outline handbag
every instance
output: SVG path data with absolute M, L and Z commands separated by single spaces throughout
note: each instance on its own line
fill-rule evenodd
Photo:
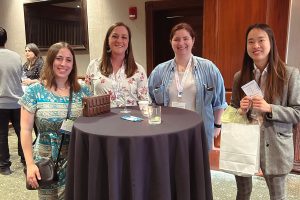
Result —
M 40 174 L 42 178 L 41 180 L 38 180 L 38 183 L 40 187 L 42 187 L 50 185 L 57 182 L 58 180 L 57 167 L 51 158 L 43 158 L 35 163 L 39 169 Z M 33 188 L 26 180 L 26 188 L 29 190 L 35 190 L 35 188 Z M 24 171 L 25 175 L 27 175 L 27 169 L 25 166 Z
M 242 116 L 238 113 L 236 109 L 231 107 L 230 110 L 230 114 L 225 113 L 228 108 L 224 111 L 225 116 L 221 118 L 228 120 L 225 122 L 223 119 L 222 123 L 222 131 L 220 148 L 219 167 L 220 170 L 229 173 L 240 176 L 251 176 L 259 172 L 260 164 L 260 128 L 259 124 L 254 124 L 250 123 Z M 230 117 L 227 116 L 230 115 Z
M 38 180 L 39 187 L 41 187 L 48 186 L 57 182 L 58 182 L 59 178 L 58 177 L 58 164 L 60 156 L 60 154 L 62 146 L 64 139 L 64 135 L 66 134 L 62 134 L 62 138 L 61 140 L 57 158 L 55 164 L 54 161 L 50 158 L 42 158 L 38 161 L 35 163 L 39 170 L 41 178 L 41 180 Z M 68 107 L 66 120 L 70 118 L 70 114 L 72 101 L 72 95 L 73 91 L 71 87 L 70 93 Z M 26 188 L 29 190 L 34 190 L 37 188 L 33 188 L 27 181 L 27 168 L 25 165 L 24 170 L 24 171 L 26 179 Z
M 94 96 L 87 97 L 83 97 L 82 101 L 83 107 L 83 116 L 87 117 L 91 117 L 99 115 L 103 113 L 107 113 L 110 112 L 110 95 L 108 94 L 104 95 Z

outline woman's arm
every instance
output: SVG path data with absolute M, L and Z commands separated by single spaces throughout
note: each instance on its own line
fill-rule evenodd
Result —
M 26 85 L 30 85 L 34 83 L 39 82 L 39 80 L 37 79 L 28 79 L 30 78 L 24 80 L 23 79 L 22 84 Z
M 149 99 L 148 86 L 148 82 L 147 75 L 144 68 L 142 66 L 138 65 L 138 77 L 139 82 L 137 84 L 137 96 L 138 100 L 151 100 Z
M 214 136 L 215 138 L 219 136 L 218 135 L 220 134 L 221 127 L 216 127 L 219 125 L 221 125 L 221 117 L 224 111 L 224 109 L 222 108 L 220 109 L 218 109 L 213 112 L 214 116 L 214 125 L 215 123 L 214 132 Z
M 27 180 L 30 185 L 35 188 L 37 188 L 38 184 L 37 179 L 39 180 L 41 179 L 39 171 L 36 165 L 35 164 L 33 157 L 32 144 L 32 132 L 34 121 L 34 114 L 27 111 L 22 105 L 21 112 L 21 142 L 26 162 L 27 170 Z

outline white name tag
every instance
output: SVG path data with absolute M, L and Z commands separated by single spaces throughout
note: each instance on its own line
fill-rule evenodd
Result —
M 182 102 L 172 102 L 171 106 L 174 107 L 181 108 L 185 109 L 186 107 L 186 103 Z
M 61 129 L 62 130 L 67 132 L 71 132 L 72 130 L 72 126 L 73 128 L 74 121 L 73 121 L 69 119 L 65 119 L 62 124 Z

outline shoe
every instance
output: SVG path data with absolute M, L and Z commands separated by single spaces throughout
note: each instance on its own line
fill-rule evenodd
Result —
M 9 175 L 13 172 L 10 170 L 10 167 L 5 167 L 7 168 L 0 168 L 0 174 L 5 175 Z

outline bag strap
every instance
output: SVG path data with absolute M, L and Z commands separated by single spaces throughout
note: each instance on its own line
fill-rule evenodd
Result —
M 67 114 L 66 119 L 69 119 L 70 117 L 71 109 L 73 92 L 73 88 L 71 86 L 70 91 L 69 100 Z M 60 154 L 62 146 L 64 139 L 65 134 L 62 134 L 62 138 L 61 140 L 59 149 L 58 154 L 55 165 L 55 169 L 56 168 L 58 167 L 59 157 L 60 159 Z

